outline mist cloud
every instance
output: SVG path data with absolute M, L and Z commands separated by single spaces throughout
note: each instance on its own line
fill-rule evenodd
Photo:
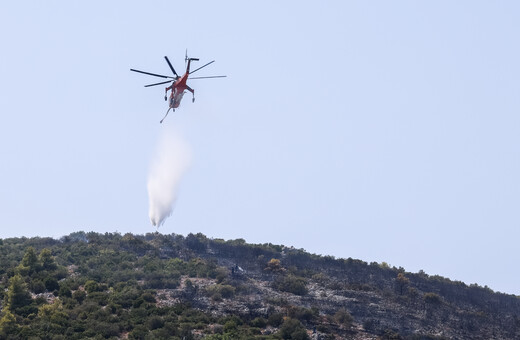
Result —
M 165 128 L 160 136 L 156 151 L 152 159 L 150 166 L 147 185 L 149 198 L 149 215 L 152 225 L 158 227 L 162 225 L 167 217 L 172 214 L 181 179 L 191 164 L 191 151 L 188 145 L 178 131 L 172 130 Z

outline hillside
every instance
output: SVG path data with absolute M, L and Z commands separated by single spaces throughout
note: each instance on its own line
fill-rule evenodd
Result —
M 494 292 L 488 288 L 472 285 L 422 273 L 409 273 L 401 269 L 382 264 L 310 254 L 300 249 L 270 244 L 248 244 L 243 240 L 209 239 L 201 234 L 187 236 L 154 234 L 138 235 L 102 234 L 77 232 L 57 240 L 49 238 L 13 238 L 0 240 L 0 298 L 1 303 L 0 339 L 336 339 L 520 339 L 520 297 Z

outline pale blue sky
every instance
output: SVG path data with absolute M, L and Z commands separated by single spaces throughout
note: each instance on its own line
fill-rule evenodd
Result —
M 133 2 L 9 1 L 0 3 L 0 237 L 29 236 L 61 236 L 77 230 L 142 234 L 155 231 L 148 220 L 147 171 L 161 130 L 177 128 L 192 148 L 193 165 L 184 179 L 173 216 L 159 230 L 164 233 L 202 232 L 211 237 L 291 245 L 315 253 L 388 263 L 415 272 L 419 270 L 519 295 L 518 246 L 520 219 L 520 100 L 520 51 L 518 47 L 520 5 L 515 1 L 267 1 L 199 2 L 177 1 Z M 194 105 L 188 94 L 178 110 L 160 126 L 159 122 L 167 108 L 162 87 L 143 88 L 158 79 L 130 72 L 130 67 L 158 73 L 170 72 L 163 58 L 167 54 L 179 73 L 182 68 L 185 48 L 202 62 L 217 61 L 198 75 L 227 74 L 229 78 L 188 82 L 197 91 Z

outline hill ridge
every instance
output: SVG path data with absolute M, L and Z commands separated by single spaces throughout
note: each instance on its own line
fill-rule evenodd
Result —
M 48 338 L 113 338 L 150 339 L 154 338 L 189 339 L 453 339 L 507 339 L 520 338 L 520 298 L 475 285 L 468 285 L 436 275 L 430 276 L 423 272 L 413 273 L 386 264 L 311 254 L 302 249 L 270 244 L 249 244 L 242 239 L 231 240 L 211 239 L 200 233 L 186 235 L 150 233 L 142 235 L 112 233 L 76 232 L 58 239 L 44 238 L 13 238 L 1 240 L 0 247 L 2 314 L 0 321 L 0 336 L 13 339 L 33 337 Z M 12 295 L 16 287 L 30 294 L 30 298 Z

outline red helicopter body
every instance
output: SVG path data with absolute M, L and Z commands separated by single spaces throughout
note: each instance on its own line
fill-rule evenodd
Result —
M 198 61 L 198 58 L 188 58 L 186 53 L 185 62 L 187 62 L 186 71 L 182 76 L 178 75 L 169 60 L 167 56 L 164 57 L 175 77 L 141 71 L 134 69 L 129 69 L 132 71 L 145 74 L 163 78 L 168 78 L 173 79 L 144 86 L 149 87 L 163 84 L 172 83 L 170 86 L 166 87 L 164 100 L 167 100 L 168 91 L 172 91 L 169 98 L 169 107 L 166 114 L 160 123 L 165 119 L 170 110 L 176 111 L 174 110 L 179 107 L 184 94 L 186 90 L 192 93 L 192 102 L 195 102 L 194 90 L 186 84 L 190 74 L 192 74 L 214 62 L 214 60 L 190 72 L 190 66 L 192 61 Z M 227 77 L 225 76 L 207 76 L 205 77 L 192 77 L 189 79 L 197 79 L 216 78 Z

